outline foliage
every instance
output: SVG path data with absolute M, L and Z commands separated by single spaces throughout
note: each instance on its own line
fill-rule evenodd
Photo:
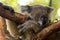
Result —
M 52 6 L 54 9 L 53 13 L 52 14 L 52 21 L 56 20 L 57 19 L 58 19 L 57 11 L 60 7 L 60 0 L 52 0 Z
M 40 4 L 41 5 L 48 6 L 49 0 L 33 0 L 33 2 L 31 3 L 29 3 L 29 5 L 33 5 L 38 4 L 39 5 Z

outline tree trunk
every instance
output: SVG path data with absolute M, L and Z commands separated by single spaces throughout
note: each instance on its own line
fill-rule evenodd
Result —
M 5 36 L 6 36 L 5 32 L 6 28 L 5 30 L 6 27 L 6 24 L 5 19 L 0 16 L 0 40 L 7 40 Z

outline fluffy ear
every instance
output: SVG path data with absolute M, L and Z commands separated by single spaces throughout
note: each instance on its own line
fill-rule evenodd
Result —
M 32 10 L 32 7 L 27 5 L 28 10 L 27 8 L 27 10 L 29 14 Z
M 26 6 L 20 6 L 22 12 L 23 12 L 27 11 L 28 7 Z
M 32 10 L 31 6 L 27 5 L 25 6 L 21 6 L 21 10 L 22 12 L 26 12 L 30 13 Z
M 2 6 L 3 5 L 0 1 L 0 6 Z
M 46 7 L 47 11 L 47 13 L 51 13 L 53 10 L 54 9 L 50 7 Z

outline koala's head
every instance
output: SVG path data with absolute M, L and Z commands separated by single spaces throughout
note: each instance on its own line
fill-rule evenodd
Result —
M 39 18 L 44 15 L 45 16 L 49 16 L 50 13 L 53 9 L 49 7 L 40 5 L 34 5 L 30 6 L 26 5 L 28 6 L 21 6 L 21 9 L 22 13 L 29 13 L 35 18 Z
M 48 13 L 50 13 L 53 9 L 52 8 L 40 5 L 35 5 L 31 6 L 27 5 L 25 6 L 21 6 L 21 11 L 24 12 L 32 13 L 32 12 L 36 13 L 34 12 L 38 12 L 39 9 L 41 11 L 39 13 L 46 11 Z

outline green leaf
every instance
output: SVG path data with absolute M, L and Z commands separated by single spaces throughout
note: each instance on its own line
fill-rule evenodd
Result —
M 49 2 L 49 0 L 33 0 L 35 1 L 28 3 L 31 5 L 40 4 L 41 5 L 48 6 Z
M 52 16 L 51 19 L 53 21 L 55 21 L 55 19 L 58 19 L 57 11 L 60 7 L 60 0 L 52 0 L 52 6 L 54 9 L 54 10 L 51 16 Z

